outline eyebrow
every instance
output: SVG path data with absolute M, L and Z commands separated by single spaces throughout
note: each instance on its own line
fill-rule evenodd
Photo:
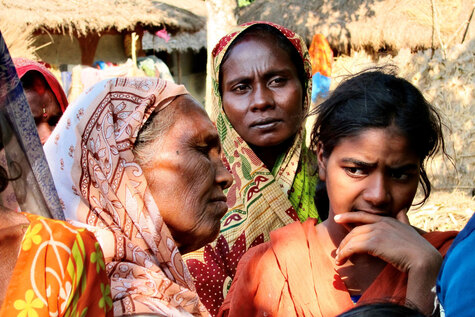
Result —
M 343 158 L 341 161 L 344 163 L 351 163 L 356 165 L 365 167 L 369 168 L 373 168 L 377 166 L 377 163 L 372 163 L 366 162 L 351 158 Z
M 272 69 L 265 72 L 263 77 L 267 80 L 272 77 L 277 75 L 291 73 L 292 71 L 293 70 L 289 67 L 285 66 L 279 69 Z M 247 83 L 251 81 L 251 77 L 253 76 L 239 76 L 241 77 L 233 78 L 228 81 L 224 81 L 224 84 L 229 85 L 233 85 L 240 82 Z
M 368 168 L 373 168 L 377 166 L 377 163 L 372 163 L 366 162 L 351 158 L 344 158 L 343 157 L 342 162 L 347 163 L 351 163 L 360 166 Z M 394 170 L 417 170 L 419 165 L 410 163 L 411 164 L 407 164 L 393 167 L 389 167 L 389 169 Z

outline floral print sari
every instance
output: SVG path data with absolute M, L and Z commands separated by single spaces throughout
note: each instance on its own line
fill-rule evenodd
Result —
M 305 145 L 304 122 L 296 136 L 293 144 L 288 151 L 280 156 L 271 172 L 256 155 L 233 127 L 223 110 L 219 87 L 219 73 L 223 58 L 230 45 L 237 36 L 251 26 L 257 24 L 267 24 L 281 32 L 296 48 L 303 61 L 307 79 L 305 90 L 304 113 L 308 112 L 311 89 L 311 67 L 308 52 L 303 39 L 295 33 L 281 26 L 268 22 L 252 22 L 238 26 L 227 35 L 221 39 L 212 52 L 213 107 L 212 119 L 216 122 L 217 129 L 223 146 L 223 162 L 234 177 L 234 184 L 226 191 L 229 210 L 221 221 L 221 232 L 216 241 L 199 250 L 184 256 L 201 299 L 212 315 L 216 314 L 229 289 L 241 256 L 251 247 L 269 240 L 269 233 L 273 230 L 284 226 L 299 219 L 303 221 L 309 217 L 319 218 L 314 202 L 314 195 L 318 177 L 314 172 L 316 159 L 313 153 L 309 151 Z
M 46 316 L 112 316 L 112 303 L 110 285 L 106 274 L 104 260 L 101 248 L 93 234 L 83 228 L 77 228 L 63 221 L 53 220 L 35 215 L 24 213 L 30 223 L 21 243 L 20 251 L 7 291 L 3 304 L 0 310 L 0 316 L 23 316 L 27 317 Z

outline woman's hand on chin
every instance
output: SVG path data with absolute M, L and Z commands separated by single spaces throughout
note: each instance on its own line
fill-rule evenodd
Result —
M 342 265 L 354 254 L 362 254 L 366 253 L 379 258 L 392 265 L 400 271 L 408 273 L 408 281 L 406 297 L 410 302 L 416 305 L 427 314 L 431 314 L 434 306 L 434 295 L 431 291 L 435 284 L 438 272 L 442 262 L 442 255 L 410 225 L 403 211 L 396 218 L 376 215 L 364 212 L 356 212 L 346 213 L 335 216 L 335 222 L 342 225 L 357 224 L 341 242 L 336 252 L 336 265 Z

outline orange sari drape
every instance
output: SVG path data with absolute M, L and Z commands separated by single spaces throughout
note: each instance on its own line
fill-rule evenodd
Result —
M 112 316 L 112 303 L 110 286 L 105 269 L 104 259 L 101 248 L 93 234 L 83 228 L 77 228 L 63 221 L 54 220 L 35 215 L 24 213 L 30 222 L 22 241 L 18 258 L 9 283 L 3 304 L 0 308 L 0 316 Z
M 239 264 L 233 284 L 217 316 L 335 316 L 355 306 L 344 283 L 334 268 L 332 260 L 324 253 L 322 243 L 317 237 L 316 220 L 310 219 L 303 223 L 295 222 L 283 228 L 273 231 L 269 242 L 250 249 L 242 258 Z M 400 272 L 389 263 L 362 296 L 359 302 L 369 302 L 381 299 L 405 299 L 408 274 Z M 444 255 L 458 232 L 451 232 L 435 232 L 424 234 L 425 238 Z

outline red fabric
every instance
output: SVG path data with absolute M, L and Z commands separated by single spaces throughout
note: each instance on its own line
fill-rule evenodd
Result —
M 14 58 L 13 61 L 15 65 L 18 75 L 20 79 L 29 71 L 36 71 L 42 74 L 55 96 L 60 106 L 62 112 L 63 114 L 68 105 L 68 101 L 64 91 L 61 85 L 53 74 L 41 63 L 24 58 Z
M 333 261 L 324 253 L 326 249 L 320 240 L 316 219 L 309 219 L 303 223 L 295 222 L 271 233 L 271 240 L 249 250 L 242 258 L 238 265 L 237 272 L 230 290 L 217 316 L 335 316 L 355 306 L 344 283 L 334 268 Z M 380 299 L 405 299 L 407 274 L 399 271 L 392 266 L 388 264 L 373 283 L 362 296 L 359 302 L 370 302 Z M 444 255 L 458 232 L 451 231 L 427 233 L 423 236 Z

